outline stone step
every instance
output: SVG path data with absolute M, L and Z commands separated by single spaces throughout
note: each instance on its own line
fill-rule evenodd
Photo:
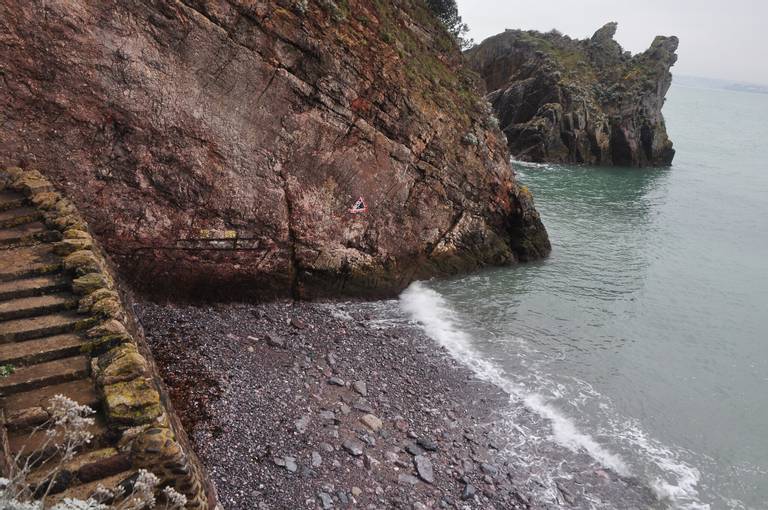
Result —
M 52 471 L 57 470 L 61 472 L 66 472 L 73 476 L 65 478 L 68 483 L 61 483 L 66 480 L 60 477 L 58 483 L 54 483 L 49 494 L 57 494 L 67 489 L 109 478 L 122 473 L 127 473 L 123 476 L 130 476 L 127 472 L 132 466 L 129 452 L 120 452 L 115 448 L 105 448 L 79 451 L 73 459 L 65 462 L 63 466 L 58 466 L 59 460 L 54 460 L 37 467 L 28 474 L 25 481 L 32 487 L 38 487 L 42 490 L 50 479 Z M 86 500 L 92 493 L 86 493 L 82 499 Z
M 6 396 L 12 394 L 31 390 L 81 379 L 88 375 L 90 366 L 90 358 L 85 356 L 77 356 L 42 363 L 24 367 L 16 368 L 12 374 L 0 378 L 0 396 Z
M 61 239 L 61 234 L 56 231 L 50 230 L 40 221 L 22 225 L 9 229 L 0 230 L 0 246 L 25 246 L 39 242 L 53 242 Z
M 22 463 L 27 462 L 33 467 L 57 457 L 54 444 L 63 442 L 63 436 L 60 432 L 52 436 L 48 436 L 43 429 L 32 434 L 29 430 L 19 430 L 17 431 L 9 431 L 8 438 L 9 451 L 11 455 L 19 458 Z M 93 436 L 87 448 L 99 448 L 107 446 L 108 440 L 111 436 L 107 427 L 103 420 L 97 415 L 93 415 L 96 423 L 86 428 Z
M 48 314 L 71 309 L 77 307 L 78 301 L 77 297 L 72 294 L 48 294 L 50 295 L 22 298 L 0 302 L 0 321 L 31 317 Z
M 48 244 L 39 244 L 39 245 L 6 249 L 0 249 L 0 282 L 6 282 L 23 278 L 59 272 L 62 268 L 62 260 L 52 252 L 52 245 Z
M 42 213 L 37 209 L 29 207 L 22 207 L 5 211 L 0 211 L 0 228 L 9 228 L 24 224 L 42 220 Z
M 63 312 L 30 318 L 18 319 L 2 322 L 0 322 L 0 343 L 20 342 L 21 341 L 56 335 L 75 331 L 80 326 L 86 327 L 83 323 L 89 319 L 72 312 Z
M 18 193 L 7 191 L 0 191 L 0 211 L 4 211 L 13 209 L 17 209 L 23 206 L 25 202 L 25 197 Z
M 62 275 L 55 274 L 51 275 L 46 275 L 5 282 L 0 282 L 0 302 L 15 299 L 19 299 L 56 293 L 69 290 L 70 286 L 70 280 Z M 0 255 L 4 253 L 0 250 Z
M 34 390 L 14 394 L 0 399 L 0 405 L 4 411 L 6 418 L 10 420 L 13 416 L 27 409 L 39 407 L 46 408 L 49 404 L 50 399 L 57 394 L 63 395 L 81 404 L 97 409 L 100 401 L 99 396 L 91 379 L 83 379 L 70 382 L 48 386 Z
M 46 337 L 40 339 L 4 344 L 0 344 L 0 365 L 10 364 L 15 367 L 35 364 L 76 355 L 80 353 L 87 341 L 78 335 L 71 334 Z
M 130 489 L 132 482 L 138 472 L 133 470 L 128 470 L 102 479 L 79 485 L 65 492 L 49 496 L 46 501 L 53 507 L 67 498 L 75 498 L 86 501 L 94 495 L 101 486 L 114 492 L 119 487 L 123 487 L 123 492 Z M 119 509 L 123 506 L 115 506 Z

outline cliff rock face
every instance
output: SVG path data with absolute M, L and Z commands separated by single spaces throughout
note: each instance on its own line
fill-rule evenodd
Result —
M 39 167 L 73 198 L 120 269 L 136 286 L 189 297 L 316 296 L 327 294 L 392 294 L 417 278 L 542 257 L 549 253 L 549 241 L 527 190 L 518 186 L 508 163 L 508 151 L 469 73 L 461 71 L 461 53 L 420 1 L 336 0 L 247 1 L 243 0 L 49 0 L 45 2 L 0 1 L 0 164 Z M 360 196 L 368 210 L 353 215 L 349 210 Z
M 556 32 L 544 33 L 509 30 L 490 38 L 467 52 L 471 67 L 481 75 L 514 157 L 527 161 L 629 166 L 665 166 L 671 164 L 674 154 L 661 111 L 672 77 L 669 69 L 677 60 L 678 38 L 658 36 L 646 52 L 632 56 L 614 40 L 617 23 L 608 23 L 587 40 L 575 40 Z

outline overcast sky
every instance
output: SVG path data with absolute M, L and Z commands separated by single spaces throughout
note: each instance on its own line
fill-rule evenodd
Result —
M 507 28 L 531 29 L 545 31 L 555 28 L 573 37 L 586 38 L 608 21 L 617 21 L 619 26 L 616 38 L 623 47 L 635 53 L 646 49 L 656 35 L 675 35 L 680 38 L 679 59 L 672 73 L 768 84 L 768 0 L 458 0 L 460 13 L 471 30 L 470 35 L 478 42 Z

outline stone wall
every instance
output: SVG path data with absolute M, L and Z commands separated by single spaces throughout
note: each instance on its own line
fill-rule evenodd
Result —
M 10 457 L 17 453 L 8 437 L 11 430 L 16 443 L 23 442 L 25 433 L 30 436 L 27 446 L 33 441 L 32 426 L 46 420 L 47 412 L 41 394 L 58 392 L 77 400 L 91 388 L 95 390 L 96 402 L 85 402 L 99 411 L 94 443 L 101 451 L 98 461 L 84 461 L 94 455 L 89 447 L 65 466 L 66 480 L 56 487 L 57 498 L 73 495 L 87 498 L 88 483 L 103 478 L 119 484 L 130 478 L 130 474 L 144 468 L 159 477 L 161 486 L 171 486 L 188 498 L 187 509 L 215 508 L 215 493 L 191 447 L 167 396 L 140 328 L 136 323 L 130 305 L 130 295 L 114 275 L 107 257 L 89 231 L 87 224 L 73 203 L 59 194 L 42 174 L 34 170 L 9 168 L 0 172 L 0 192 L 4 193 L 5 224 L 9 226 L 8 247 L 1 253 L 4 260 L 0 267 L 0 281 L 5 283 L 3 311 L 13 317 L 13 308 L 27 307 L 17 314 L 21 319 L 0 321 L 2 340 L 18 351 L 38 345 L 47 349 L 43 357 L 32 351 L 24 356 L 0 353 L 0 363 L 12 359 L 16 367 L 13 374 L 0 380 L 5 440 L 5 470 L 14 469 Z M 65 284 L 57 289 L 56 297 L 72 295 L 66 313 L 72 314 L 72 323 L 55 326 L 56 316 L 30 308 L 30 298 L 13 295 L 13 288 L 28 287 L 35 277 L 56 275 Z M 59 365 L 74 364 L 84 359 L 89 361 L 78 378 L 44 372 L 59 370 Z M 65 338 L 79 340 L 75 351 L 65 350 L 61 344 Z M 80 384 L 79 389 L 58 382 L 73 380 Z M 14 216 L 22 223 L 15 226 Z

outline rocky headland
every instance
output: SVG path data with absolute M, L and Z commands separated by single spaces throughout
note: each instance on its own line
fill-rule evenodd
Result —
M 657 36 L 646 52 L 635 55 L 625 52 L 614 39 L 617 23 L 607 23 L 588 40 L 577 40 L 556 32 L 542 33 L 531 31 L 509 30 L 487 39 L 465 53 L 470 66 L 480 74 L 511 151 L 515 159 L 538 162 L 575 163 L 640 167 L 670 165 L 675 153 L 667 133 L 661 110 L 672 79 L 670 68 L 676 62 L 677 37 Z
M 76 203 L 128 282 L 145 293 L 193 299 L 393 295 L 414 279 L 539 258 L 549 253 L 549 240 L 528 192 L 515 182 L 506 146 L 454 40 L 422 2 L 361 0 L 282 0 L 262 1 L 188 0 L 169 2 L 99 2 L 54 0 L 34 5 L 8 0 L 0 2 L 0 163 L 45 168 L 47 176 Z M 363 197 L 362 213 L 349 211 Z

